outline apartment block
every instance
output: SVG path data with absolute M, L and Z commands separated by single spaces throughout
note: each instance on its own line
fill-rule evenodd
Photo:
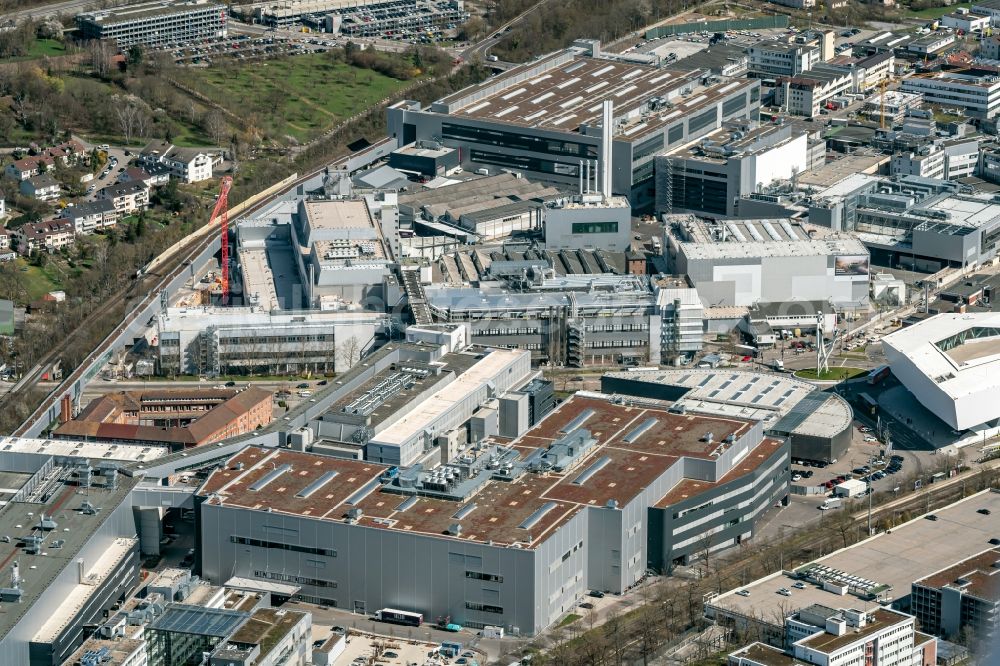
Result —
M 97 200 L 106 200 L 111 202 L 116 212 L 120 215 L 128 215 L 139 212 L 148 208 L 150 200 L 150 188 L 146 183 L 139 181 L 130 181 L 109 185 L 97 191 Z

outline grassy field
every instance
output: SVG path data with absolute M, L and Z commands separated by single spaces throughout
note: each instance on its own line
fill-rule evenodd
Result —
M 50 39 L 36 39 L 29 49 L 27 54 L 19 57 L 8 58 L 7 62 L 35 60 L 44 57 L 54 57 L 67 55 L 67 51 L 64 44 L 58 40 Z
M 54 39 L 37 39 L 32 46 L 29 52 L 29 58 L 52 57 L 66 55 L 66 49 L 64 44 Z
M 931 7 L 915 11 L 909 10 L 905 10 L 905 15 L 927 19 L 935 19 L 958 10 L 960 8 L 971 8 L 972 3 L 957 3 L 949 6 Z
M 241 117 L 256 115 L 261 128 L 272 138 L 280 142 L 305 142 L 321 134 L 330 127 L 393 93 L 407 83 L 377 73 L 332 61 L 327 54 L 309 54 L 252 64 L 187 70 L 179 76 L 191 87 L 209 96 Z
M 840 381 L 866 375 L 868 371 L 864 369 L 848 367 L 835 367 L 826 372 L 821 374 L 817 373 L 816 369 L 808 369 L 796 371 L 794 375 L 799 378 L 824 381 Z
M 61 289 L 61 284 L 56 274 L 47 266 L 42 268 L 29 264 L 19 257 L 16 261 L 24 279 L 24 284 L 28 302 L 36 300 L 40 298 L 50 291 Z

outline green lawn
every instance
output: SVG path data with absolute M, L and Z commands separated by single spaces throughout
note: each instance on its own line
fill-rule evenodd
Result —
M 18 259 L 17 264 L 23 278 L 28 302 L 33 301 L 40 298 L 50 291 L 61 289 L 61 285 L 55 278 L 54 271 L 47 266 L 42 268 L 29 264 L 22 259 Z
M 36 39 L 29 49 L 26 55 L 6 59 L 9 61 L 26 61 L 39 59 L 43 57 L 53 57 L 66 55 L 67 51 L 64 44 L 58 40 L 50 39 Z
M 582 616 L 573 613 L 569 613 L 559 622 L 558 626 L 563 627 L 573 623 L 579 620 Z
M 957 3 L 949 6 L 931 7 L 915 11 L 907 9 L 905 12 L 909 16 L 922 18 L 930 20 L 938 18 L 945 14 L 948 14 L 958 10 L 960 8 L 971 8 L 973 3 Z
M 319 135 L 337 123 L 390 95 L 407 83 L 370 71 L 334 61 L 326 54 L 306 54 L 249 65 L 241 63 L 204 69 L 191 68 L 179 74 L 179 78 L 243 118 L 256 115 L 259 126 L 272 138 L 284 144 L 287 136 L 298 142 L 305 142 Z
M 829 372 L 818 374 L 815 369 L 808 369 L 796 371 L 794 375 L 799 378 L 826 381 L 841 381 L 866 375 L 868 370 L 850 367 L 836 367 L 830 369 Z
M 66 49 L 63 43 L 53 39 L 36 39 L 29 52 L 29 57 L 34 58 L 38 58 L 46 56 L 51 57 L 66 55 Z

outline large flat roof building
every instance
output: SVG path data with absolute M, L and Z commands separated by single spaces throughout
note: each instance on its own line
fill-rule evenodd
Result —
M 652 203 L 653 155 L 706 134 L 729 119 L 756 118 L 760 103 L 759 81 L 728 81 L 701 70 L 668 69 L 632 62 L 614 54 L 602 55 L 599 43 L 582 39 L 572 47 L 515 67 L 498 76 L 448 96 L 425 107 L 414 101 L 402 101 L 388 108 L 389 133 L 403 146 L 418 140 L 436 140 L 449 147 L 460 148 L 464 168 L 523 172 L 528 177 L 575 186 L 581 178 L 588 160 L 596 164 L 600 151 L 602 102 L 614 101 L 613 193 L 627 196 L 634 207 Z
M 825 234 L 790 219 L 753 219 L 709 220 L 689 215 L 665 216 L 666 230 L 665 254 L 670 272 L 687 275 L 705 303 L 726 306 L 749 306 L 754 304 L 813 301 L 828 302 L 837 308 L 858 309 L 866 307 L 868 300 L 868 254 L 866 248 L 854 237 L 844 234 Z
M 994 72 L 966 70 L 958 72 L 942 72 L 933 76 L 911 77 L 904 79 L 900 88 L 902 92 L 923 94 L 924 103 L 956 106 L 965 109 L 969 116 L 983 120 L 993 118 L 1000 110 L 1000 79 Z
M 375 346 L 376 336 L 385 329 L 386 314 L 357 309 L 325 311 L 313 310 L 286 310 L 264 311 L 257 307 L 199 308 L 170 308 L 156 317 L 159 370 L 161 374 L 246 374 L 257 372 L 280 374 L 301 371 L 321 372 L 344 371 Z
M 112 40 L 122 49 L 138 44 L 152 46 L 224 37 L 227 33 L 227 13 L 225 5 L 203 0 L 160 0 L 80 14 L 75 18 L 83 38 Z
M 4 666 L 55 666 L 63 663 L 85 638 L 86 628 L 104 617 L 105 612 L 128 595 L 139 581 L 139 548 L 131 498 L 138 480 L 114 462 L 89 461 L 85 458 L 41 451 L 34 453 L 0 449 L 0 468 L 6 488 L 17 490 L 0 506 L 0 533 L 11 536 L 0 543 L 3 585 L 0 594 L 4 612 L 0 614 L 0 663 Z
M 198 492 L 204 575 L 210 579 L 238 576 L 269 579 L 304 571 L 304 561 L 323 562 L 313 575 L 298 578 L 302 595 L 336 607 L 369 613 L 384 607 L 421 611 L 428 620 L 445 616 L 464 626 L 500 625 L 517 634 L 535 634 L 572 608 L 589 588 L 621 592 L 651 568 L 667 570 L 703 550 L 705 534 L 712 534 L 712 549 L 729 547 L 751 536 L 758 514 L 788 493 L 788 445 L 763 437 L 760 425 L 740 419 L 671 414 L 657 401 L 617 403 L 603 395 L 578 393 L 514 441 L 485 440 L 443 466 L 398 469 L 368 461 L 349 460 L 285 450 L 245 449 L 212 475 Z M 282 532 L 266 528 L 280 518 Z M 710 501 L 712 511 L 696 511 Z

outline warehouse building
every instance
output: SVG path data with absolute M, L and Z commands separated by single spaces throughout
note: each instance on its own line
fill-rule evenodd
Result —
M 388 107 L 388 130 L 401 147 L 419 140 L 433 140 L 461 150 L 461 163 L 467 170 L 514 171 L 536 179 L 573 186 L 583 178 L 588 161 L 596 160 L 601 150 L 601 102 L 611 100 L 615 103 L 612 193 L 626 196 L 634 207 L 650 206 L 653 200 L 653 155 L 701 137 L 730 119 L 756 118 L 760 105 L 759 81 L 727 81 L 702 70 L 684 71 L 639 64 L 601 53 L 599 41 L 580 40 L 572 47 L 515 67 L 495 77 L 441 99 L 426 107 L 415 101 L 403 101 Z
M 358 309 L 333 311 L 303 310 L 262 311 L 254 307 L 202 308 L 169 308 L 156 316 L 156 347 L 158 354 L 159 373 L 163 375 L 194 374 L 286 374 L 298 372 L 341 372 L 349 368 L 378 344 L 380 335 L 386 331 L 387 315 Z
M 131 444 L 163 444 L 179 449 L 203 445 L 252 432 L 272 422 L 273 397 L 270 391 L 252 387 L 243 390 L 231 389 L 188 389 L 148 391 L 124 391 L 105 395 L 90 402 L 78 416 L 59 425 L 52 433 L 53 438 L 85 441 L 103 441 Z
M 88 39 L 113 40 L 119 49 L 126 49 L 134 45 L 153 47 L 227 37 L 227 11 L 224 5 L 204 0 L 159 0 L 154 2 L 148 2 L 76 15 L 76 22 L 82 37 Z
M 789 375 L 742 371 L 685 368 L 606 373 L 601 380 L 601 391 L 608 394 L 648 397 L 671 402 L 671 410 L 680 413 L 745 418 L 763 423 L 765 435 L 787 439 L 790 443 L 792 458 L 829 462 L 843 458 L 851 442 L 853 412 L 847 401 L 835 394 L 819 390 L 812 384 Z
M 670 272 L 687 276 L 704 302 L 719 306 L 744 306 L 815 301 L 831 303 L 836 308 L 865 309 L 868 302 L 868 254 L 864 246 L 853 237 L 839 234 L 821 234 L 790 219 L 748 219 L 713 221 L 689 215 L 666 216 L 666 243 L 665 254 Z
M 696 212 L 735 217 L 739 199 L 781 180 L 788 180 L 809 168 L 809 148 L 807 135 L 795 131 L 791 125 L 762 125 L 749 121 L 732 121 L 697 142 L 669 154 L 655 158 L 657 212 Z
M 291 222 L 291 238 L 295 263 L 308 303 L 322 307 L 322 299 L 334 299 L 350 303 L 361 303 L 371 296 L 379 294 L 384 279 L 390 272 L 394 262 L 390 243 L 386 242 L 381 225 L 376 221 L 364 199 L 345 199 L 323 200 L 301 199 L 297 205 L 297 213 Z
M 492 399 L 500 399 L 510 390 L 525 383 L 531 372 L 530 353 L 515 349 L 494 349 L 471 352 L 467 369 L 445 382 L 425 400 L 413 405 L 415 409 L 392 413 L 384 427 L 372 433 L 365 444 L 365 456 L 367 460 L 393 465 L 410 466 L 441 443 L 435 440 L 440 436 L 445 437 L 443 459 L 452 459 L 467 443 L 459 438 L 449 441 L 448 436 L 465 424 L 479 408 Z M 352 411 L 360 405 L 382 399 L 382 393 L 373 386 L 346 407 Z M 418 367 L 410 372 L 420 372 Z M 404 378 L 395 381 L 408 381 Z
M 427 622 L 449 621 L 469 627 L 501 626 L 514 635 L 536 634 L 574 608 L 589 589 L 620 593 L 639 580 L 647 569 L 667 570 L 704 552 L 725 549 L 752 537 L 759 514 L 788 494 L 788 445 L 762 436 L 761 426 L 743 420 L 672 414 L 653 401 L 619 405 L 602 395 L 577 393 L 512 444 L 480 443 L 446 466 L 401 468 L 287 450 L 245 449 L 212 474 L 198 492 L 197 505 L 203 576 L 212 581 L 238 576 L 257 580 L 295 580 L 295 597 L 359 613 L 370 613 L 385 607 L 420 612 Z

